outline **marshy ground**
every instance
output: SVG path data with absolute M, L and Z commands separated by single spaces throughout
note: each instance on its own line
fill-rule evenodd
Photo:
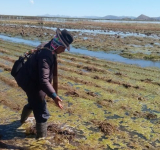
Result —
M 142 24 L 136 23 L 138 24 L 132 23 L 109 23 L 87 22 L 67 22 L 63 23 L 53 22 L 43 22 L 33 21 L 29 22 L 25 21 L 0 21 L 0 34 L 6 34 L 11 36 L 15 36 L 22 37 L 26 39 L 38 39 L 42 41 L 46 41 L 51 39 L 55 33 L 56 27 L 70 29 L 75 38 L 73 45 L 77 48 L 85 48 L 89 50 L 95 51 L 99 51 L 112 52 L 117 53 L 124 57 L 131 58 L 137 58 L 151 60 L 160 60 L 160 51 L 159 53 L 160 45 L 160 39 L 159 41 L 160 33 L 160 24 L 146 24 L 142 23 Z
M 13 43 L 1 40 L 0 41 L 0 104 L 0 112 L 1 116 L 0 123 L 0 148 L 5 149 L 29 149 L 33 150 L 46 149 L 52 149 L 95 150 L 116 150 L 120 149 L 127 150 L 135 149 L 140 150 L 156 150 L 160 149 L 160 106 L 159 102 L 160 92 L 160 69 L 156 68 L 142 68 L 137 66 L 102 60 L 95 58 L 66 52 L 58 56 L 59 94 L 63 100 L 64 109 L 62 110 L 56 107 L 51 98 L 46 98 L 49 110 L 51 115 L 48 121 L 48 137 L 44 139 L 35 140 L 35 122 L 33 121 L 20 125 L 19 119 L 23 107 L 27 102 L 25 93 L 17 85 L 10 73 L 14 61 L 26 51 L 33 49 L 33 47 L 22 44 Z M 112 44 L 120 39 L 107 35 L 92 35 L 93 40 L 97 36 L 104 40 L 105 36 L 110 43 L 110 47 L 114 48 Z M 74 44 L 75 46 L 82 42 L 86 46 L 86 40 L 82 40 L 84 35 L 79 35 L 79 33 L 73 32 L 77 37 Z M 39 32 L 40 28 L 29 28 L 28 32 L 36 31 L 27 38 L 35 37 Z M 55 30 L 49 30 L 48 33 L 53 37 Z M 16 33 L 14 29 L 13 32 L 7 30 L 6 34 Z M 146 43 L 151 42 L 146 39 L 141 37 Z M 2 26 L 0 26 L 0 30 L 2 34 Z M 19 36 L 19 30 L 17 29 L 17 35 Z M 46 40 L 50 37 L 47 37 L 43 40 Z M 129 40 L 129 36 L 125 38 Z

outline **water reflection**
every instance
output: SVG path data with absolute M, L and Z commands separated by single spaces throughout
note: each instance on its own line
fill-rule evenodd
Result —
M 110 61 L 119 62 L 130 64 L 138 65 L 142 67 L 156 67 L 160 68 L 160 61 L 141 60 L 139 59 L 131 59 L 125 58 L 117 54 L 116 54 L 101 52 L 90 51 L 85 49 L 81 49 L 79 48 L 77 49 L 71 46 L 71 51 L 69 52 L 74 53 L 81 54 L 94 57 L 101 59 L 110 60 Z M 37 46 L 42 43 L 39 41 L 27 40 L 20 38 L 13 37 L 9 37 L 4 35 L 0 35 L 0 39 L 1 39 L 17 43 L 21 43 L 33 46 Z
M 102 52 L 97 52 L 81 49 L 76 49 L 73 47 L 72 46 L 71 50 L 73 53 L 77 53 L 86 55 L 102 59 L 104 59 L 116 62 L 120 62 L 130 64 L 138 65 L 142 67 L 156 67 L 160 68 L 160 61 L 155 61 L 145 60 L 135 59 L 131 59 L 125 58 L 117 54 L 108 53 Z
M 30 40 L 26 40 L 21 38 L 11 37 L 4 35 L 0 35 L 0 39 L 7 40 L 5 41 L 10 41 L 16 43 L 20 43 L 29 45 L 33 46 L 37 46 L 37 45 L 41 44 L 41 42 L 37 40 L 38 41 L 33 40 L 35 41 Z

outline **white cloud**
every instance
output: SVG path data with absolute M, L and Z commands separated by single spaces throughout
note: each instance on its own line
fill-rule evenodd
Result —
M 30 0 L 31 4 L 34 4 L 34 0 Z

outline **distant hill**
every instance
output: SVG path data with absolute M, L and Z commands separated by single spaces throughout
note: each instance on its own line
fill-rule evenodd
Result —
M 154 19 L 160 21 L 160 17 L 154 17 Z
M 70 16 L 62 15 L 54 15 L 46 14 L 44 15 L 39 15 L 39 17 L 59 17 L 66 18 L 70 18 Z
M 160 21 L 160 17 L 150 17 L 143 14 L 141 14 L 141 15 L 137 17 L 131 16 L 120 16 L 108 15 L 103 17 L 93 16 L 79 16 L 81 17 L 74 16 L 70 17 L 72 16 L 60 15 L 56 15 L 44 14 L 46 15 L 42 15 L 38 17 L 53 17 L 68 18 L 84 18 L 88 19 L 86 18 L 91 19 L 101 19 L 116 20 L 131 20 L 146 21 Z
M 125 18 L 134 19 L 137 17 L 129 16 L 119 16 L 109 15 L 104 17 L 94 16 L 82 16 L 76 17 L 78 16 L 74 16 L 70 17 L 72 16 L 58 15 L 54 15 L 46 14 L 44 15 L 40 15 L 40 17 L 56 17 L 71 18 L 83 18 L 98 19 L 106 19 L 115 20 L 119 19 L 117 20 Z
M 106 19 L 112 19 L 110 20 L 114 19 L 112 20 L 117 19 L 115 20 L 120 19 L 126 18 L 135 19 L 137 17 L 127 16 L 119 16 L 109 15 L 101 18 Z
M 151 18 L 145 15 L 142 14 L 135 19 L 137 20 L 150 20 L 154 18 Z
M 101 19 L 103 17 L 93 16 L 82 16 L 80 17 L 74 16 L 74 18 L 84 18 L 97 19 Z
M 101 19 L 101 17 L 95 16 L 79 16 L 81 17 L 73 16 L 59 15 L 54 15 L 46 14 L 44 15 L 39 15 L 39 17 L 54 17 L 67 18 L 86 18 L 97 19 Z

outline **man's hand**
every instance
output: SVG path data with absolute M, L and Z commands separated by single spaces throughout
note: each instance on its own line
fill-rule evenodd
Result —
M 61 109 L 63 109 L 63 105 L 61 103 L 62 101 L 58 95 L 54 100 L 57 106 Z

